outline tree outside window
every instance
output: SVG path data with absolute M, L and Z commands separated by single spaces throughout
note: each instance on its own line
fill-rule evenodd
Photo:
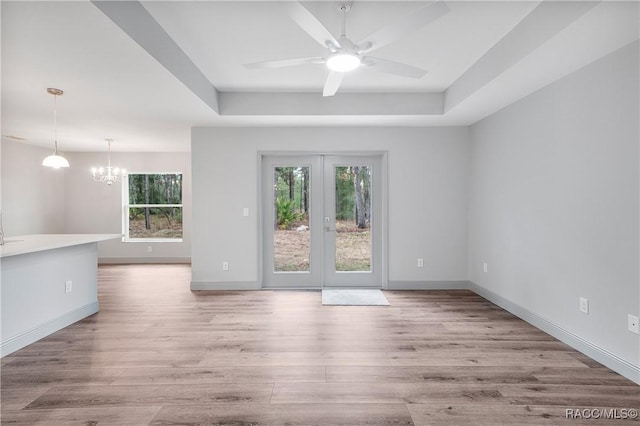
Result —
M 179 240 L 183 238 L 182 173 L 154 174 L 129 174 L 126 181 L 128 197 L 125 201 L 125 241 L 138 240 Z

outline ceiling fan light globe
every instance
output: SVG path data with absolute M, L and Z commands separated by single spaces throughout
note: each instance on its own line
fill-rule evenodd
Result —
M 327 67 L 332 71 L 339 72 L 348 72 L 353 70 L 357 68 L 361 63 L 361 59 L 356 55 L 349 53 L 339 53 L 328 58 L 326 62 Z

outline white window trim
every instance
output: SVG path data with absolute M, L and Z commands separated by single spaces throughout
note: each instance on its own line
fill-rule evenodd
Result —
M 122 183 L 123 184 L 122 191 L 123 214 L 122 227 L 122 242 L 133 243 L 147 243 L 151 242 L 164 243 L 179 243 L 183 242 L 183 238 L 133 238 L 129 237 L 129 208 L 139 208 L 152 207 L 156 208 L 163 207 L 170 207 L 181 208 L 184 215 L 184 204 L 129 204 L 129 175 L 161 174 L 179 174 L 185 177 L 182 172 L 130 172 L 123 176 Z M 184 234 L 184 227 L 183 229 L 183 236 Z

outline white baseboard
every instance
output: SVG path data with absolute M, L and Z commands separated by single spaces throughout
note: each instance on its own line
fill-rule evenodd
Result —
M 99 265 L 115 264 L 115 265 L 138 264 L 191 264 L 191 257 L 124 257 L 120 258 L 112 257 L 102 257 L 97 260 Z
M 192 281 L 190 287 L 192 291 L 197 291 L 218 290 L 234 291 L 236 290 L 240 291 L 261 290 L 260 283 L 256 282 L 198 282 Z
M 640 385 L 640 366 L 631 363 L 584 339 L 522 307 L 470 281 L 469 288 L 477 294 L 552 336 L 607 367 L 636 383 Z
M 469 290 L 469 281 L 389 281 L 387 288 L 389 290 Z
M 12 353 L 49 335 L 85 318 L 98 312 L 100 307 L 97 301 L 96 301 L 64 314 L 58 317 L 9 338 L 0 343 L 0 356 L 3 357 Z
M 387 287 L 383 290 L 469 290 L 469 285 L 468 281 L 389 281 Z M 191 290 L 306 290 L 319 291 L 323 287 L 311 288 L 268 287 L 261 287 L 259 282 L 235 282 L 231 283 L 221 282 L 191 282 Z M 362 288 L 360 287 L 352 287 L 355 288 Z

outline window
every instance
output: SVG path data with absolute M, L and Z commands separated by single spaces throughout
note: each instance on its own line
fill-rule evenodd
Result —
M 181 173 L 159 174 L 136 174 L 130 173 L 123 181 L 125 187 L 123 192 L 124 200 L 123 241 L 162 241 L 166 240 L 173 241 L 182 241 L 183 231 L 182 178 Z

